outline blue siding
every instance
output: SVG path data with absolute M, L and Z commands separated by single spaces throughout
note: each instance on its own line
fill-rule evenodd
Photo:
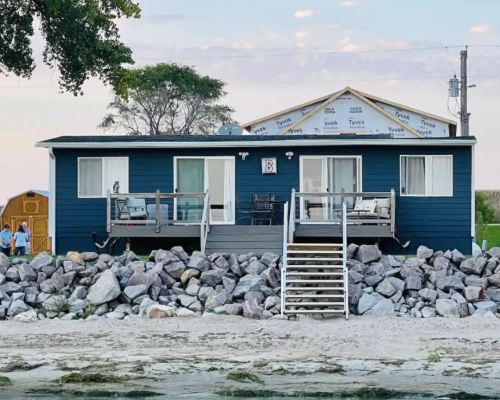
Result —
M 370 146 L 291 147 L 220 149 L 140 149 L 114 150 L 56 150 L 56 251 L 61 254 L 71 250 L 85 251 L 92 250 L 91 232 L 95 231 L 98 236 L 106 237 L 106 199 L 77 199 L 77 157 L 129 156 L 129 192 L 153 192 L 158 189 L 163 192 L 171 193 L 173 189 L 173 170 L 174 156 L 236 156 L 236 193 L 242 201 L 249 201 L 251 193 L 272 192 L 278 200 L 289 200 L 292 187 L 299 191 L 299 156 L 304 155 L 345 155 L 362 156 L 363 176 L 363 191 L 389 191 L 394 188 L 398 194 L 396 220 L 398 234 L 402 242 L 412 240 L 410 253 L 414 252 L 419 245 L 424 244 L 436 250 L 458 249 L 469 255 L 471 250 L 471 147 L 387 146 Z M 399 197 L 399 156 L 403 155 L 453 155 L 454 197 Z M 261 159 L 265 157 L 276 157 L 278 162 L 278 175 L 261 175 Z M 384 250 L 401 253 L 391 240 Z M 238 155 L 241 151 L 250 153 L 244 162 Z M 284 154 L 291 150 L 295 154 L 290 161 Z

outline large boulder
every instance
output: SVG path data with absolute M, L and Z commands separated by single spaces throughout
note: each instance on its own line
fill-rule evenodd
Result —
M 71 251 L 67 253 L 66 258 L 67 260 L 83 265 L 85 264 L 84 260 L 81 254 L 77 252 L 76 252 Z
M 102 274 L 96 283 L 91 287 L 89 292 L 87 296 L 87 299 L 97 305 L 103 304 L 113 300 L 120 296 L 121 292 L 120 286 L 115 276 L 111 270 L 105 270 Z
M 147 293 L 148 289 L 148 285 L 143 284 L 139 284 L 139 285 L 132 286 L 128 286 L 124 289 L 124 293 L 126 297 L 132 301 L 136 299 L 138 297 L 143 295 Z
M 372 308 L 363 315 L 370 315 L 374 317 L 377 317 L 390 316 L 394 315 L 394 306 L 393 302 L 389 299 L 384 299 L 379 302 Z
M 479 286 L 469 286 L 465 288 L 465 297 L 467 301 L 467 302 L 472 303 L 477 302 L 481 297 L 483 290 L 484 289 Z
M 175 314 L 175 312 L 173 308 L 169 306 L 161 305 L 157 304 L 153 304 L 147 308 L 147 314 L 148 318 L 153 319 L 157 319 L 173 317 Z
M 21 281 L 32 281 L 36 282 L 38 278 L 38 275 L 36 271 L 28 264 L 24 263 L 19 268 L 19 274 Z
M 136 269 L 134 273 L 132 275 L 128 280 L 126 285 L 127 287 L 131 286 L 144 285 L 149 287 L 150 283 L 150 279 L 149 278 L 144 271 L 140 269 Z
M 31 267 L 35 270 L 38 271 L 42 269 L 43 267 L 54 264 L 53 263 L 53 261 L 52 257 L 45 252 L 43 252 L 39 254 L 30 262 Z
M 495 273 L 497 274 L 492 275 L 487 278 L 489 285 L 498 288 L 500 288 L 500 273 Z
M 267 269 L 266 265 L 258 261 L 253 261 L 247 266 L 245 270 L 247 274 L 252 274 L 259 275 Z
M 436 302 L 436 310 L 439 315 L 443 317 L 452 318 L 460 318 L 460 313 L 459 306 L 454 300 L 450 299 L 449 300 L 445 299 L 438 299 Z
M 26 323 L 31 322 L 35 322 L 38 320 L 37 313 L 35 310 L 29 310 L 24 312 L 23 312 L 16 315 L 13 319 L 14 321 L 19 322 L 24 322 Z
M 177 279 L 180 279 L 182 275 L 186 270 L 186 265 L 181 261 L 175 261 L 177 262 L 172 262 L 164 266 L 164 270 L 171 276 Z
M 202 272 L 209 271 L 211 268 L 211 264 L 209 260 L 207 259 L 202 255 L 199 255 L 195 256 L 191 256 L 187 265 L 188 268 L 198 270 Z
M 372 295 L 367 293 L 364 293 L 359 300 L 357 308 L 359 314 L 361 315 L 370 310 L 380 301 L 379 299 Z
M 0 254 L 0 274 L 5 275 L 5 274 L 10 267 L 11 265 L 11 263 L 9 259 L 5 254 L 1 253 Z
M 438 292 L 434 290 L 426 288 L 419 290 L 419 296 L 423 298 L 423 299 L 432 303 L 435 303 L 438 297 Z
M 391 297 L 396 293 L 397 289 L 386 279 L 383 281 L 377 286 L 376 291 L 382 295 L 386 297 Z
M 214 287 L 221 283 L 223 278 L 227 273 L 224 269 L 216 268 L 215 269 L 207 271 L 201 273 L 200 279 L 201 283 L 205 284 L 209 286 Z
M 417 258 L 422 259 L 430 259 L 433 255 L 434 251 L 433 250 L 428 248 L 425 246 L 421 245 L 417 250 Z
M 19 283 L 20 279 L 19 271 L 17 267 L 13 266 L 9 268 L 5 274 L 5 277 L 7 281 L 10 281 L 15 283 Z
M 255 299 L 251 300 L 249 300 L 245 301 L 242 305 L 243 312 L 243 316 L 247 318 L 254 319 L 260 319 L 262 318 L 263 310 Z
M 182 247 L 178 246 L 171 248 L 171 252 L 176 256 L 182 261 L 186 261 L 189 260 L 189 257 Z
M 488 260 L 484 257 L 475 257 L 477 258 L 473 258 L 465 260 L 460 264 L 460 270 L 464 273 L 468 275 L 474 274 L 475 275 L 481 276 L 482 273 L 486 265 L 487 261 Z
M 436 287 L 441 290 L 447 292 L 448 292 L 452 289 L 458 291 L 460 291 L 464 289 L 464 285 L 461 279 L 459 278 L 455 275 L 451 275 L 441 279 L 436 282 Z
M 361 245 L 356 253 L 355 259 L 359 261 L 364 264 L 367 264 L 372 262 L 379 261 L 381 257 L 381 253 L 377 246 L 373 245 Z
M 6 282 L 2 285 L 0 285 L 0 292 L 2 292 L 10 296 L 14 293 L 23 292 L 23 290 L 21 286 L 16 283 L 12 282 Z M 4 254 L 2 253 L 0 253 L 0 254 Z
M 455 249 L 450 253 L 451 259 L 455 265 L 459 265 L 465 260 L 465 256 L 462 253 Z M 445 254 L 446 256 L 446 253 Z
M 8 309 L 7 315 L 11 317 L 14 317 L 19 314 L 27 311 L 31 308 L 25 304 L 24 301 L 20 300 L 14 300 L 10 305 Z

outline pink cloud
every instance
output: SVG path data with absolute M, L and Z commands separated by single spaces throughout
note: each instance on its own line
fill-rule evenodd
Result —
M 345 7 L 349 7 L 357 5 L 357 1 L 353 1 L 349 0 L 351 1 L 346 1 L 342 2 L 342 6 Z
M 484 33 L 490 30 L 491 28 L 491 26 L 487 24 L 483 24 L 481 25 L 476 25 L 471 27 L 470 30 L 471 32 L 476 33 Z
M 232 45 L 234 46 L 231 46 L 235 49 L 242 49 L 249 50 L 254 48 L 255 46 L 247 42 L 239 43 L 239 42 Z
M 224 38 L 222 37 L 217 38 L 213 39 L 213 42 L 217 43 L 221 43 L 224 42 Z
M 307 18 L 309 18 L 319 13 L 316 11 L 308 9 L 309 10 L 301 10 L 294 13 L 294 17 L 298 19 Z
M 295 37 L 298 39 L 302 39 L 311 35 L 311 33 L 306 31 L 298 31 L 297 33 L 296 31 Z
M 342 47 L 341 50 L 343 52 L 354 52 L 359 50 L 360 48 L 360 46 L 353 44 L 349 44 L 347 45 Z

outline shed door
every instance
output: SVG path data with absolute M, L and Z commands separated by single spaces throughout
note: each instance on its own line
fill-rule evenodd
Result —
M 47 252 L 50 254 L 51 250 L 50 247 L 50 243 L 48 235 L 48 217 L 29 217 L 28 225 L 31 230 L 31 254 L 34 255 L 38 254 L 42 252 Z

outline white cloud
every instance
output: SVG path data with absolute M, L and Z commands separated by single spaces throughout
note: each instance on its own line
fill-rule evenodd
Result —
M 297 11 L 294 13 L 294 17 L 298 19 L 307 18 L 309 18 L 319 13 L 316 11 L 308 9 L 309 10 L 301 10 Z
M 342 2 L 342 6 L 345 7 L 349 7 L 357 5 L 357 1 L 353 1 L 349 0 L 351 1 L 346 1 Z
M 360 46 L 353 44 L 349 44 L 347 45 L 342 47 L 341 50 L 343 52 L 354 52 L 359 50 L 360 48 Z
M 224 42 L 224 38 L 222 37 L 217 38 L 213 39 L 213 42 L 217 43 L 221 43 Z
M 239 43 L 239 42 L 232 45 L 234 46 L 231 46 L 235 49 L 242 49 L 249 50 L 254 48 L 255 46 L 247 42 Z
M 311 33 L 307 31 L 297 31 L 295 35 L 296 39 L 302 39 L 311 35 Z
M 407 40 L 399 39 L 378 39 L 376 42 L 378 46 L 385 48 L 402 49 L 407 49 L 411 47 L 411 42 Z
M 471 27 L 470 30 L 471 32 L 476 33 L 484 33 L 490 30 L 491 28 L 491 26 L 486 24 L 481 24 L 483 25 L 476 25 Z

